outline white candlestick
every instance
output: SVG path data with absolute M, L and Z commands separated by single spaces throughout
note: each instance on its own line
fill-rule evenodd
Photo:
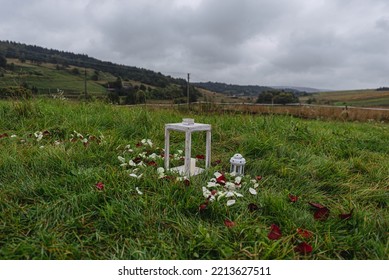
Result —
M 191 158 L 190 165 L 190 174 L 193 175 L 195 174 L 196 163 L 196 159 L 195 158 Z

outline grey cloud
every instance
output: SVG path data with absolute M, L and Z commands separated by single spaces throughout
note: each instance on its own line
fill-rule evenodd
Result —
M 100 59 L 147 68 L 167 73 L 176 72 L 190 72 L 200 80 L 208 80 L 247 84 L 261 84 L 272 85 L 283 84 L 340 89 L 384 86 L 388 70 L 389 18 L 385 12 L 389 7 L 387 1 L 338 0 L 320 1 L 296 0 L 191 0 L 184 2 L 180 0 L 144 0 L 140 1 L 102 0 L 61 0 L 55 1 L 41 0 L 0 0 L 0 37 L 5 40 L 12 40 L 91 55 Z

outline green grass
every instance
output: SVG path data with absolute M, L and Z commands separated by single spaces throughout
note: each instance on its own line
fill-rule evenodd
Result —
M 50 92 L 53 94 L 57 92 L 57 89 L 61 89 L 67 94 L 83 93 L 84 89 L 84 69 L 79 67 L 80 74 L 76 75 L 69 72 L 75 67 L 69 67 L 65 69 L 56 70 L 54 64 L 45 64 L 37 65 L 30 62 L 22 63 L 16 60 L 11 60 L 7 63 L 14 62 L 16 68 L 12 71 L 7 71 L 5 75 L 0 80 L 0 87 L 14 86 L 26 83 L 30 86 L 34 86 L 38 88 L 39 92 L 37 93 L 46 94 Z M 97 82 L 90 80 L 90 78 L 93 74 L 93 69 L 87 69 L 87 91 L 96 95 L 100 95 L 106 93 L 106 89 L 102 85 Z M 105 73 L 101 73 L 101 79 L 115 80 L 115 78 Z
M 154 110 L 141 107 L 116 107 L 102 103 L 70 103 L 63 100 L 37 100 L 27 101 L 0 101 L 0 135 L 5 133 L 9 136 L 0 139 L 0 259 L 388 259 L 389 144 L 389 125 L 377 123 L 352 123 L 304 120 L 283 116 L 256 116 L 233 114 L 218 115 L 200 114 L 169 110 Z M 144 176 L 138 180 L 129 176 L 117 158 L 128 143 L 133 147 L 143 138 L 153 139 L 155 146 L 164 147 L 164 123 L 180 122 L 183 117 L 193 117 L 197 122 L 212 124 L 212 161 L 220 159 L 221 163 L 211 168 L 208 173 L 192 177 L 190 187 L 180 182 L 158 179 L 154 167 L 146 167 Z M 219 202 L 211 203 L 206 210 L 199 212 L 199 205 L 204 203 L 202 188 L 217 170 L 228 170 L 230 157 L 238 151 L 247 159 L 246 173 L 252 177 L 262 175 L 256 196 L 246 195 L 230 208 Z M 303 239 L 296 234 L 297 227 L 312 231 L 313 237 L 305 241 L 313 247 L 312 253 L 303 255 L 293 250 Z M 326 221 L 315 220 L 309 202 L 321 203 L 330 209 L 330 215 Z M 94 136 L 102 142 L 93 139 L 86 147 L 81 141 L 71 142 L 73 131 Z M 204 153 L 204 134 L 198 133 L 193 136 L 194 154 Z M 281 227 L 282 236 L 278 241 L 267 238 L 272 223 Z M 181 149 L 185 137 L 177 132 L 171 138 L 173 149 Z M 51 133 L 38 142 L 33 133 L 46 130 Z M 351 219 L 341 220 L 338 215 L 353 210 Z M 251 213 L 248 208 L 248 203 L 255 203 L 260 209 Z M 229 228 L 224 225 L 225 218 L 234 221 L 236 226 Z M 292 204 L 287 197 L 290 192 L 300 199 Z M 99 182 L 104 182 L 104 190 L 98 191 L 95 185 Z M 135 187 L 144 192 L 140 196 Z

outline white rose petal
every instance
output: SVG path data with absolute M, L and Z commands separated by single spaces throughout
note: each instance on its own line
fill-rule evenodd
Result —
M 124 157 L 118 156 L 118 160 L 123 163 L 125 163 L 125 158 Z
M 234 192 L 228 191 L 230 192 L 227 192 L 225 196 L 227 197 L 231 197 L 235 196 Z
M 144 194 L 140 191 L 138 187 L 136 187 L 136 190 L 139 195 L 140 195 Z
M 239 193 L 235 192 L 233 193 L 238 197 L 243 197 L 243 195 Z
M 249 188 L 249 192 L 253 195 L 256 195 L 257 193 L 257 191 L 253 188 Z
M 236 203 L 236 201 L 234 200 L 228 200 L 227 202 L 227 206 L 230 206 Z

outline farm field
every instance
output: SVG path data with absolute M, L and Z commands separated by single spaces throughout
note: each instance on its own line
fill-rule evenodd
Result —
M 348 105 L 348 106 L 371 107 L 389 107 L 389 91 L 377 91 L 372 89 L 370 90 L 353 90 L 345 91 L 325 92 L 321 92 L 313 95 L 309 97 L 301 97 L 301 101 L 305 102 L 309 99 L 316 98 L 316 102 L 320 104 L 328 104 L 332 105 L 341 106 Z
M 291 116 L 254 115 L 226 112 L 198 112 L 181 109 L 159 109 L 142 106 L 122 107 L 98 102 L 80 103 L 63 100 L 32 99 L 24 101 L 0 101 L 0 147 L 2 155 L 0 159 L 0 259 L 309 259 L 378 259 L 387 260 L 389 256 L 388 230 L 389 226 L 389 125 L 378 122 L 363 123 L 299 119 Z M 198 122 L 212 125 L 212 167 L 205 173 L 188 178 L 157 169 L 163 166 L 164 124 L 178 122 L 189 117 Z M 239 151 L 247 160 L 244 177 L 228 175 L 230 157 Z M 178 132 L 171 135 L 172 163 L 179 165 L 185 137 Z M 205 134 L 193 134 L 193 156 L 197 156 L 197 165 L 203 165 Z
M 8 59 L 9 64 L 14 63 L 14 71 L 5 73 L 4 77 L 1 77 L 0 82 L 0 87 L 11 86 L 16 86 L 25 83 L 29 85 L 33 85 L 38 88 L 38 94 L 52 94 L 57 93 L 57 89 L 63 90 L 68 95 L 76 94 L 78 95 L 84 92 L 84 69 L 71 66 L 67 68 L 56 69 L 56 65 L 47 63 L 39 64 L 39 65 L 29 62 L 25 62 L 23 63 L 16 59 Z M 106 73 L 101 73 L 101 79 L 99 82 L 90 80 L 90 76 L 94 73 L 94 69 L 87 69 L 87 77 L 88 75 L 87 87 L 88 93 L 98 96 L 106 93 L 106 89 L 100 84 L 110 80 L 115 80 L 115 77 Z M 78 69 L 80 74 L 76 75 L 69 72 L 73 69 Z

